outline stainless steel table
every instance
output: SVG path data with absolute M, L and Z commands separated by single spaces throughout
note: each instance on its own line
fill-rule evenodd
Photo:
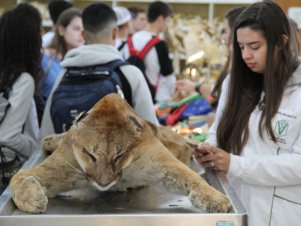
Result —
M 13 203 L 11 198 L 9 189 L 6 189 L 0 197 L 0 226 L 16 226 L 20 225 L 29 226 L 54 226 L 52 225 L 73 226 L 134 226 L 247 226 L 247 215 L 240 201 L 229 184 L 226 177 L 222 174 L 216 174 L 210 170 L 201 175 L 213 186 L 228 196 L 232 203 L 233 207 L 228 213 L 221 214 L 219 213 L 209 214 L 193 207 L 187 197 L 166 192 L 153 187 L 147 187 L 132 189 L 126 192 L 98 192 L 92 189 L 78 190 L 62 194 L 54 199 L 50 199 L 45 213 L 41 214 L 30 214 L 19 211 Z M 45 158 L 44 152 L 37 152 L 27 161 L 23 167 L 30 167 L 35 165 Z

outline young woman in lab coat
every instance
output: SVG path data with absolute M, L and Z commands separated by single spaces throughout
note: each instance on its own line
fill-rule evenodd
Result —
M 292 35 L 288 19 L 280 7 L 273 1 L 266 0 L 251 5 L 238 16 L 235 25 L 233 44 L 233 58 L 231 74 L 225 79 L 215 121 L 209 133 L 207 143 L 199 145 L 195 153 L 196 159 L 206 167 L 210 167 L 216 170 L 225 172 L 231 183 L 244 205 L 248 213 L 248 226 L 271 226 L 298 225 L 301 214 L 301 112 L 301 69 L 300 60 L 291 47 Z

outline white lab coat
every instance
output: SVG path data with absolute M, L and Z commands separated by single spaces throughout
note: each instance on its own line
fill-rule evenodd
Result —
M 272 120 L 272 127 L 277 138 L 277 144 L 270 139 L 265 131 L 263 131 L 263 140 L 259 135 L 258 128 L 261 112 L 258 107 L 251 113 L 249 124 L 249 139 L 240 156 L 231 155 L 230 160 L 230 166 L 227 177 L 243 203 L 248 213 L 248 226 L 286 226 L 299 225 L 301 218 L 301 138 L 300 134 L 301 124 L 301 67 L 299 63 L 299 66 L 287 84 L 279 109 L 277 113 Z M 229 77 L 224 82 L 221 96 L 217 111 L 217 118 L 210 131 L 208 142 L 216 146 L 216 129 L 223 109 L 226 102 Z

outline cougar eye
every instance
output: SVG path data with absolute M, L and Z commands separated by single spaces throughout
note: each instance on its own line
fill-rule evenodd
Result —
M 116 161 L 122 157 L 126 152 L 126 151 L 119 149 L 115 158 L 115 162 Z
M 85 175 L 86 177 L 91 179 L 92 178 L 94 177 L 90 174 L 89 173 L 85 173 Z
M 83 150 L 85 154 L 89 156 L 93 162 L 94 163 L 96 163 L 97 159 L 86 149 L 84 148 Z
M 115 157 L 115 161 L 118 161 L 123 155 L 124 154 L 120 154 Z

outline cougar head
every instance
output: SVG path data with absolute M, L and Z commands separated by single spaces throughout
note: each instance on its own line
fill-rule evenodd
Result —
M 122 176 L 122 171 L 134 161 L 135 157 L 132 150 L 138 145 L 143 129 L 143 122 L 134 112 L 129 105 L 116 94 L 110 94 L 102 99 L 86 113 L 82 113 L 73 124 L 68 133 L 70 137 L 75 157 L 90 183 L 98 189 L 102 191 L 107 190 L 118 182 Z

